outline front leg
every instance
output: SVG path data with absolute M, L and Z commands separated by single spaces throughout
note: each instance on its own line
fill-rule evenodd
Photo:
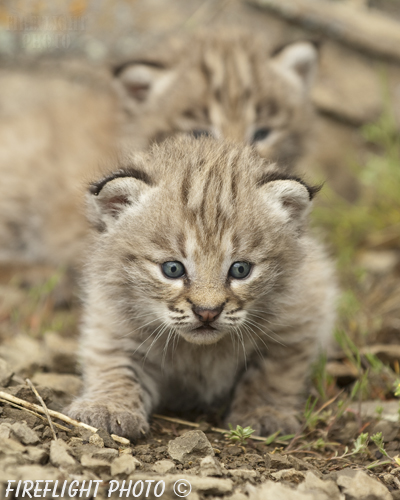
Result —
M 309 374 L 310 365 L 315 353 L 315 347 L 309 342 L 302 343 L 285 347 L 280 345 L 270 349 L 264 359 L 255 358 L 253 363 L 244 374 L 236 388 L 230 412 L 226 420 L 227 424 L 246 426 L 250 426 L 255 430 L 257 435 L 269 435 L 279 430 L 285 434 L 295 433 L 299 428 L 299 423 L 296 417 L 304 392 L 307 378 Z
M 131 358 L 121 353 L 116 355 L 96 353 L 96 356 L 86 361 L 84 368 L 84 380 L 85 386 L 83 394 L 66 409 L 67 414 L 71 417 L 98 428 L 103 428 L 109 432 L 135 440 L 147 433 L 149 429 L 148 417 L 155 403 L 154 399 L 156 392 L 154 381 L 144 371 L 139 362 L 134 362 Z

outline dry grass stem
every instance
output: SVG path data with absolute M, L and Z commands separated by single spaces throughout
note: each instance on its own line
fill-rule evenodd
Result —
M 36 404 L 28 402 L 0 390 L 0 398 L 9 402 L 14 403 L 38 413 L 45 414 L 44 409 L 40 406 Z M 56 418 L 64 422 L 73 426 L 87 429 L 94 433 L 98 432 L 98 429 L 84 423 L 71 418 L 59 412 L 52 410 L 48 409 L 48 412 L 51 417 Z M 129 445 L 130 441 L 123 437 L 112 434 L 111 436 L 113 440 L 120 444 L 125 445 Z
M 9 404 L 11 406 L 31 414 L 47 423 L 47 419 L 38 413 L 27 408 L 25 408 L 20 405 L 4 399 L 0 397 L 0 402 L 3 403 Z M 71 429 L 68 428 L 55 422 L 52 424 L 61 430 L 62 430 L 66 432 L 71 432 Z
M 47 407 L 42 398 L 33 384 L 30 380 L 31 379 L 27 378 L 26 382 L 29 386 L 33 392 L 40 403 L 43 409 L 49 424 L 51 430 L 53 435 L 53 439 L 57 441 L 57 436 Z
M 195 423 L 181 419 L 155 414 L 152 415 L 153 419 L 154 418 L 160 419 L 174 423 L 187 426 L 190 427 L 199 428 L 200 424 Z M 209 429 L 213 432 L 224 434 L 230 432 L 226 429 L 212 427 Z M 265 441 L 267 437 L 254 436 L 252 435 L 249 439 L 255 440 L 258 441 Z M 280 440 L 276 440 L 277 443 Z

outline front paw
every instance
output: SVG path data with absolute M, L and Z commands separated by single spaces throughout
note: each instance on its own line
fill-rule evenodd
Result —
M 78 399 L 70 405 L 65 411 L 70 417 L 83 422 L 99 429 L 105 429 L 111 434 L 116 434 L 132 440 L 136 440 L 146 434 L 150 428 L 144 412 L 139 409 L 135 410 L 110 402 L 95 402 L 83 399 Z
M 226 420 L 226 424 L 232 424 L 235 428 L 237 424 L 243 427 L 251 426 L 255 431 L 255 435 L 264 436 L 268 436 L 280 430 L 282 434 L 294 434 L 299 430 L 300 424 L 291 411 L 286 412 L 280 411 L 270 406 L 263 406 L 247 412 L 241 412 L 235 411 L 230 414 Z

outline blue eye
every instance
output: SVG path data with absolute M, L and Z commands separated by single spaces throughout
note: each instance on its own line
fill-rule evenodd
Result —
M 163 272 L 166 277 L 176 279 L 182 277 L 185 273 L 185 269 L 182 263 L 173 261 L 169 261 L 162 264 L 162 268 Z
M 271 131 L 270 129 L 266 127 L 263 127 L 258 129 L 254 132 L 252 141 L 254 142 L 258 142 L 262 141 L 267 138 Z
M 246 278 L 249 274 L 251 270 L 251 264 L 247 262 L 236 262 L 231 265 L 231 266 L 229 270 L 229 275 L 236 279 L 242 279 Z

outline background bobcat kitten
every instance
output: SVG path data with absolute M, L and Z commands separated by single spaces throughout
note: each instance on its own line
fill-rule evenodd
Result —
M 308 186 L 301 180 L 278 171 L 249 148 L 222 141 L 184 137 L 167 141 L 142 156 L 134 156 L 114 174 L 92 185 L 87 196 L 89 219 L 97 229 L 87 258 L 86 299 L 81 341 L 81 351 L 85 391 L 68 409 L 70 416 L 134 439 L 149 429 L 148 419 L 152 411 L 167 408 L 172 410 L 205 409 L 229 401 L 230 409 L 225 422 L 253 426 L 258 434 L 268 434 L 279 429 L 289 433 L 297 427 L 295 412 L 302 395 L 308 373 L 319 347 L 329 343 L 334 319 L 335 286 L 332 266 L 321 247 L 307 232 L 307 217 L 316 189 Z
M 123 132 L 125 140 L 136 148 L 144 149 L 152 142 L 159 142 L 170 136 L 179 133 L 192 133 L 197 137 L 203 135 L 229 139 L 253 145 L 260 155 L 274 161 L 279 161 L 279 169 L 292 170 L 297 160 L 303 153 L 311 134 L 312 108 L 309 95 L 316 71 L 318 59 L 317 48 L 309 41 L 294 42 L 276 49 L 268 38 L 247 31 L 232 29 L 207 30 L 187 36 L 175 37 L 150 50 L 148 54 L 141 54 L 140 61 L 126 62 L 115 68 L 115 85 L 124 109 Z
M 316 50 L 312 44 L 305 42 L 292 43 L 271 56 L 271 46 L 249 33 L 239 34 L 229 31 L 216 34 L 209 33 L 167 42 L 147 55 L 141 54 L 135 62 L 126 62 L 117 68 L 113 77 L 72 68 L 68 79 L 57 71 L 1 73 L 3 96 L 0 111 L 0 263 L 52 262 L 57 264 L 76 263 L 83 252 L 87 227 L 79 201 L 83 198 L 81 188 L 95 173 L 119 144 L 128 145 L 130 149 L 145 150 L 152 143 L 180 133 L 198 136 L 208 134 L 254 144 L 260 155 L 280 159 L 280 168 L 292 168 L 303 149 L 310 127 L 310 101 L 308 92 L 316 64 Z

